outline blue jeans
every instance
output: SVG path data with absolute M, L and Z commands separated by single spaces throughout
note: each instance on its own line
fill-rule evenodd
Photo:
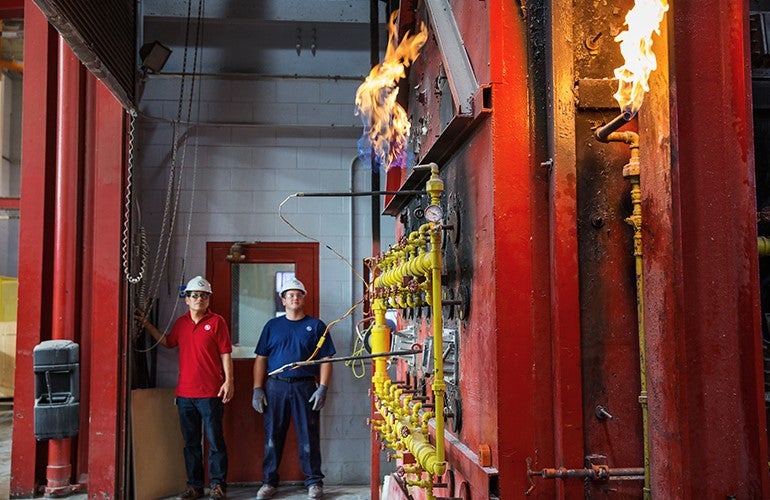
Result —
M 226 488 L 227 458 L 227 452 L 223 432 L 223 420 L 224 404 L 220 398 L 187 398 L 177 397 L 177 404 L 181 430 L 184 441 L 184 455 L 188 486 L 201 490 L 204 486 L 202 431 L 204 431 L 209 444 L 208 469 L 211 487 L 220 484 Z
M 308 487 L 314 484 L 322 485 L 324 476 L 321 471 L 320 434 L 320 411 L 312 411 L 312 405 L 308 401 L 316 388 L 316 383 L 312 380 L 285 382 L 271 377 L 266 381 L 265 390 L 268 402 L 264 414 L 265 436 L 265 445 L 263 467 L 263 482 L 277 487 L 279 480 L 277 469 L 280 465 L 290 421 L 293 417 L 298 439 L 300 465 L 305 478 L 304 485 Z

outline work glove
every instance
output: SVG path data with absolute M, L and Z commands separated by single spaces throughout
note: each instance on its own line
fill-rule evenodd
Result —
M 265 408 L 267 405 L 267 400 L 263 388 L 259 387 L 253 389 L 252 405 L 255 410 L 259 413 L 263 413 Z
M 325 403 L 327 388 L 328 387 L 322 384 L 317 388 L 308 401 L 313 404 L 312 410 L 317 411 L 321 410 Z

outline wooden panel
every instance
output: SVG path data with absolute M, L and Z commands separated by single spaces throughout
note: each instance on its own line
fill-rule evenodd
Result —
M 17 326 L 15 321 L 4 321 L 0 323 L 0 398 L 6 398 L 13 397 L 15 361 L 16 333 Z
M 163 388 L 161 389 L 144 389 L 132 391 L 131 417 L 134 478 L 134 499 L 139 500 L 148 500 L 177 494 L 186 488 L 186 476 L 183 455 L 184 444 L 179 426 L 178 414 L 174 402 L 175 388 Z

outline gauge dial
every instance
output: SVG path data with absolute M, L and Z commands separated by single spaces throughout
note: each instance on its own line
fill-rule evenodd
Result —
M 424 209 L 424 213 L 425 217 L 428 221 L 436 223 L 442 220 L 443 216 L 443 211 L 440 206 L 436 205 L 429 205 Z

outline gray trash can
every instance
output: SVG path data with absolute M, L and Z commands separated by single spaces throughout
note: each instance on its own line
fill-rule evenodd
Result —
M 76 436 L 79 430 L 79 345 L 69 340 L 50 340 L 38 344 L 33 350 L 33 364 L 35 376 L 34 432 L 37 440 L 52 439 L 59 439 Z

